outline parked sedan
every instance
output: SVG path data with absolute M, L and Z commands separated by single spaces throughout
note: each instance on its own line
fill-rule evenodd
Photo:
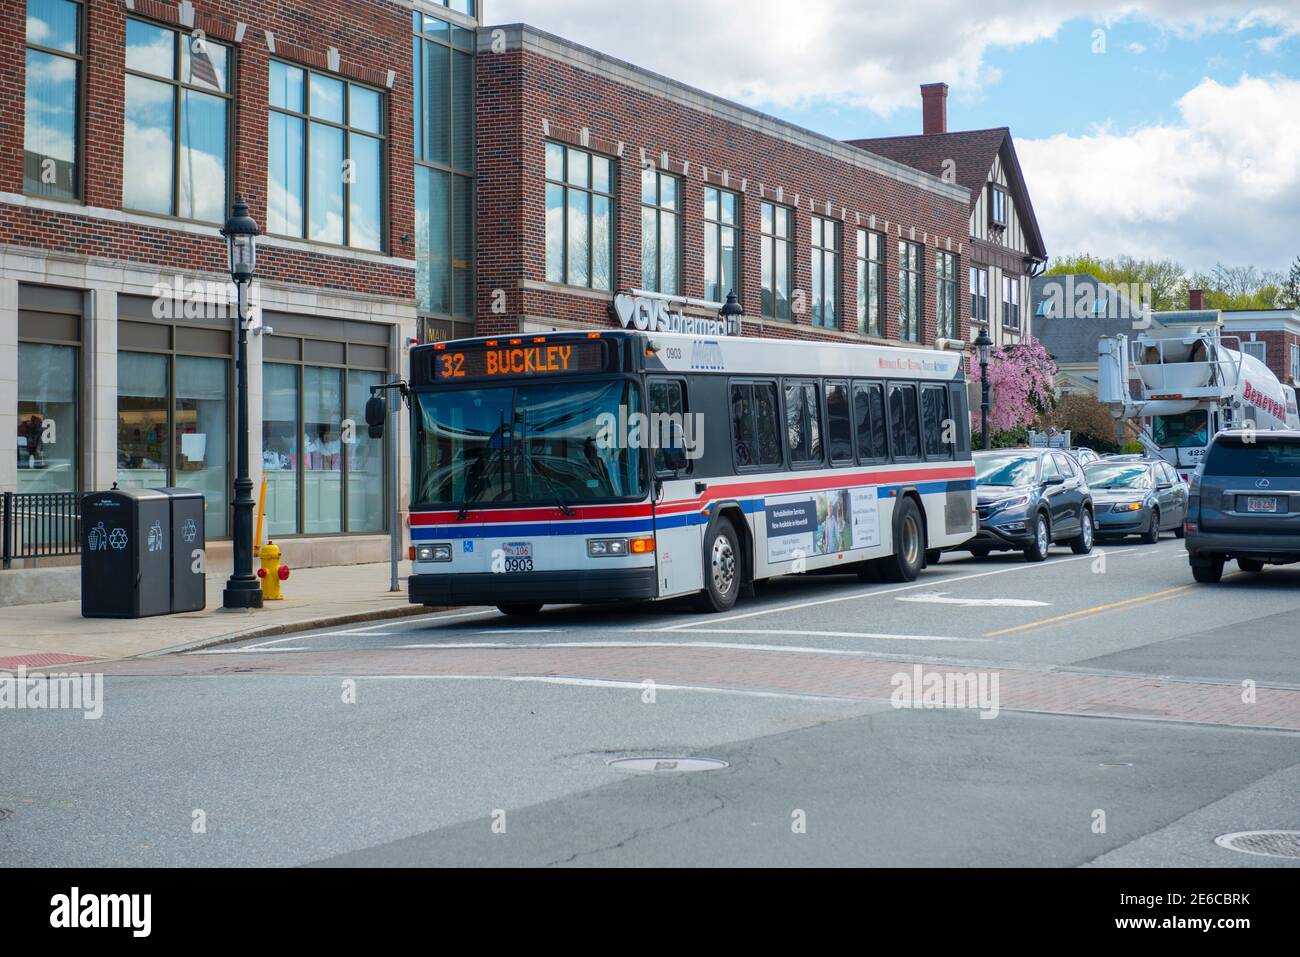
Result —
M 976 536 L 962 546 L 979 559 L 994 551 L 1021 550 L 1028 561 L 1044 561 L 1052 543 L 1068 543 L 1076 554 L 1085 554 L 1092 550 L 1094 531 L 1093 503 L 1082 469 L 1071 456 L 1060 450 L 1018 450 L 975 451 L 979 529 Z
M 1189 495 L 1188 487 L 1167 462 L 1158 459 L 1121 461 L 1109 458 L 1085 468 L 1085 473 L 1094 501 L 1098 538 L 1140 535 L 1144 542 L 1155 544 L 1163 531 L 1173 531 L 1180 539 L 1183 535 L 1183 523 L 1186 517 Z

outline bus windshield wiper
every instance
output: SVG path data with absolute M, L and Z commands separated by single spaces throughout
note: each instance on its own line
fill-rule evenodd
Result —
M 572 516 L 576 514 L 575 510 L 565 501 L 554 481 L 546 474 L 544 470 L 531 456 L 527 456 L 526 460 L 531 468 L 544 480 L 554 497 L 555 504 L 565 516 Z

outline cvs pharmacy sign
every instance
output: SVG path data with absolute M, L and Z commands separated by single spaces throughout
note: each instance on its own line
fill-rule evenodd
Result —
M 629 293 L 619 293 L 614 298 L 611 309 L 623 328 L 646 332 L 662 332 L 709 336 L 740 335 L 739 323 L 734 320 L 688 316 L 679 309 L 675 311 L 671 309 L 669 300 L 645 296 L 635 296 Z

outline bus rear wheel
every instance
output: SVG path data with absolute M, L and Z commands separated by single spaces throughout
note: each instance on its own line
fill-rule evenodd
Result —
M 519 603 L 513 603 L 499 604 L 497 607 L 499 611 L 508 616 L 515 617 L 531 617 L 537 615 L 543 607 L 543 604 L 539 602 L 523 602 Z
M 742 573 L 742 564 L 737 535 L 731 522 L 723 518 L 707 531 L 703 545 L 704 590 L 696 599 L 696 608 L 707 613 L 726 612 L 735 605 L 740 592 Z
M 925 562 L 925 534 L 920 512 L 912 498 L 901 498 L 894 510 L 893 523 L 893 554 L 877 560 L 881 578 L 888 582 L 913 582 L 919 575 Z

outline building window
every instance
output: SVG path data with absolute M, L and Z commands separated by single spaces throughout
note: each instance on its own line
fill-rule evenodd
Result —
M 202 491 L 205 501 L 205 533 L 210 539 L 227 536 L 228 440 L 230 429 L 228 402 L 230 361 L 220 358 L 123 351 L 118 353 L 118 483 L 125 488 L 152 488 L 175 485 Z
M 857 320 L 859 333 L 864 335 L 883 336 L 884 295 L 883 262 L 883 234 L 860 229 L 857 232 Z
M 715 302 L 724 302 L 728 293 L 735 292 L 740 295 L 740 280 L 739 197 L 736 193 L 705 186 L 704 191 L 704 268 L 705 276 L 704 299 Z
M 937 251 L 935 256 L 936 270 L 936 337 L 957 338 L 958 323 L 957 314 L 958 267 L 956 255 L 945 251 Z
M 832 220 L 814 215 L 811 219 L 812 316 L 812 325 L 834 328 L 838 326 L 838 289 L 837 278 L 838 224 Z
M 477 0 L 427 0 L 428 3 L 439 5 L 471 17 L 477 16 L 476 10 L 477 6 Z
M 382 249 L 383 211 L 383 98 L 379 92 L 341 79 L 273 60 L 269 64 L 268 163 L 268 233 L 371 250 Z
M 1241 344 L 1243 353 L 1253 357 L 1262 363 L 1267 363 L 1267 344 L 1265 340 L 1242 340 Z
M 1021 321 L 1020 304 L 1020 284 L 1019 277 L 1004 275 L 1003 280 L 1002 313 L 1002 322 L 1005 327 L 1015 330 L 1019 330 Z
M 276 320 L 277 327 L 303 336 L 268 336 L 263 369 L 262 469 L 267 480 L 267 527 L 270 535 L 379 532 L 385 529 L 386 464 L 384 439 L 371 439 L 362 424 L 370 387 L 383 382 L 388 350 L 379 343 L 387 338 L 387 327 L 366 326 L 369 343 L 333 341 L 324 337 L 330 331 L 295 316 Z
M 123 208 L 211 223 L 223 222 L 227 211 L 229 152 L 228 128 L 230 85 L 228 49 L 201 36 L 182 33 L 128 17 L 126 21 L 124 134 L 123 149 Z
M 17 410 L 18 491 L 23 493 L 38 492 L 71 492 L 79 490 L 77 462 L 79 358 L 79 347 L 42 343 L 18 342 Z
M 613 227 L 612 197 L 613 181 L 612 162 L 608 158 L 572 147 L 546 143 L 546 281 L 609 291 L 612 287 Z
M 659 171 L 652 167 L 644 167 L 642 171 L 641 199 L 642 233 L 642 289 L 665 294 L 680 294 L 680 182 L 676 177 Z
M 415 190 L 416 284 L 417 307 L 421 313 L 467 319 L 473 313 L 474 69 L 475 32 L 416 11 L 413 16 Z
M 1300 383 L 1300 344 L 1293 343 L 1290 347 L 1290 377 L 1293 383 Z
M 786 207 L 764 202 L 761 206 L 761 263 L 762 317 L 787 320 L 791 318 L 792 229 L 793 213 Z
M 987 323 L 989 305 L 988 270 L 970 267 L 969 272 L 970 298 L 970 316 L 973 323 Z
M 82 4 L 69 0 L 28 0 L 26 23 L 26 72 L 24 160 L 24 190 L 30 195 L 72 200 L 80 199 L 80 90 L 82 62 Z
M 1006 189 L 996 184 L 989 184 L 989 225 L 998 229 L 1004 229 L 1008 222 L 1008 193 Z
M 921 291 L 922 277 L 922 248 L 920 244 L 901 240 L 898 244 L 899 263 L 898 269 L 899 323 L 899 338 L 906 341 L 921 342 L 922 295 Z

